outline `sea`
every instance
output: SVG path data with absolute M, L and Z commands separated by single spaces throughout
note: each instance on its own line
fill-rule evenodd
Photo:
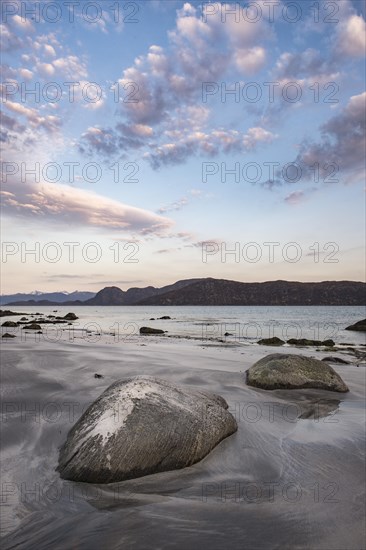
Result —
M 71 340 L 77 335 L 92 343 L 100 342 L 104 334 L 113 335 L 116 341 L 132 341 L 139 337 L 139 329 L 143 326 L 164 330 L 167 337 L 194 338 L 204 342 L 214 339 L 224 339 L 228 342 L 245 343 L 256 343 L 259 339 L 277 337 L 285 341 L 292 338 L 303 338 L 319 340 L 332 339 L 335 343 L 365 344 L 365 334 L 361 332 L 345 331 L 346 327 L 366 317 L 366 307 L 361 306 L 186 306 L 159 307 L 155 306 L 54 306 L 10 307 L 12 311 L 33 314 L 41 314 L 42 318 L 50 315 L 63 316 L 72 311 L 78 316 L 78 320 L 67 326 L 59 325 L 57 331 L 53 325 L 44 325 L 42 339 L 54 341 L 61 337 L 62 331 L 68 333 Z M 171 319 L 159 319 L 164 316 Z

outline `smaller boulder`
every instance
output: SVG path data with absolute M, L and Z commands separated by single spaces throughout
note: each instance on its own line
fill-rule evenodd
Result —
M 246 380 L 248 385 L 268 390 L 283 389 L 296 389 L 311 388 L 339 392 L 348 392 L 349 390 L 347 386 L 339 375 L 326 363 L 313 358 L 300 355 L 284 354 L 270 354 L 258 361 L 246 371 Z
M 164 320 L 169 320 L 172 318 L 169 316 L 163 316 L 157 319 Z
M 142 334 L 164 334 L 165 331 L 160 329 L 157 329 L 149 327 L 141 327 L 139 331 L 141 335 Z
M 12 334 L 6 333 L 5 332 L 2 336 L 2 338 L 15 338 L 16 336 Z

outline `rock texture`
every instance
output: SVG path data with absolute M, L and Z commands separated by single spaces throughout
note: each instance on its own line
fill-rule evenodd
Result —
M 312 388 L 340 392 L 347 392 L 349 389 L 334 369 L 324 362 L 306 356 L 285 354 L 271 354 L 261 359 L 248 369 L 246 374 L 248 385 L 264 389 L 272 390 L 277 389 L 291 389 Z
M 347 327 L 346 328 L 345 330 L 354 331 L 365 331 L 366 333 L 366 319 L 364 319 L 359 321 L 354 324 Z
M 150 376 L 139 376 L 114 383 L 91 405 L 71 430 L 60 452 L 58 470 L 63 479 L 85 482 L 98 483 L 116 482 L 160 472 L 187 467 L 201 460 L 222 440 L 237 431 L 237 425 L 233 416 L 226 410 L 228 406 L 224 399 L 214 394 L 189 388 L 178 387 L 166 381 Z

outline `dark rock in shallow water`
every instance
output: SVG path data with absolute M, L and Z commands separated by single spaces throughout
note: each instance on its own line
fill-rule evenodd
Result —
M 94 378 L 99 379 L 103 378 L 103 375 L 101 375 L 97 373 L 95 373 L 94 376 Z
M 0 317 L 9 316 L 15 316 L 26 315 L 25 313 L 13 312 L 9 310 L 1 310 L 0 308 Z
M 330 356 L 328 357 L 324 357 L 321 361 L 334 363 L 343 364 L 350 364 L 350 362 L 342 358 Z
M 140 330 L 140 334 L 164 334 L 165 331 L 160 329 L 157 329 L 149 327 L 141 327 Z
M 281 354 L 271 354 L 261 359 L 246 371 L 246 380 L 248 385 L 264 389 L 272 390 L 277 389 L 291 389 L 312 388 L 340 392 L 347 392 L 349 389 L 334 369 L 324 362 L 312 358 L 299 355 Z
M 354 331 L 366 331 L 366 319 L 364 319 L 359 321 L 354 324 L 347 327 L 346 328 L 345 330 Z
M 11 321 L 6 321 L 0 326 L 5 327 L 16 327 L 19 325 L 15 322 Z
M 2 338 L 15 338 L 16 336 L 12 334 L 6 333 L 5 332 L 2 336 Z
M 329 339 L 322 341 L 318 340 L 306 339 L 297 339 L 293 338 L 287 341 L 287 343 L 291 345 L 302 346 L 324 346 L 331 347 L 335 345 L 335 343 L 333 340 Z
M 114 383 L 91 405 L 71 430 L 60 452 L 58 470 L 62 478 L 77 481 L 95 483 L 108 483 L 121 481 L 160 472 L 184 468 L 201 460 L 222 440 L 237 431 L 237 425 L 233 416 L 226 410 L 228 406 L 224 399 L 217 395 L 195 389 L 179 387 L 169 382 L 150 376 L 138 376 Z
M 29 329 L 30 330 L 41 330 L 41 326 L 39 324 L 35 323 L 31 323 L 24 326 L 23 325 L 23 330 Z
M 271 337 L 273 338 L 268 338 L 259 340 L 257 343 L 261 345 L 265 345 L 280 346 L 284 345 L 286 343 L 284 341 L 277 337 Z
M 169 316 L 163 316 L 157 319 L 161 320 L 169 320 L 172 318 Z
M 79 318 L 75 315 L 77 314 L 71 313 L 66 314 L 63 318 L 64 320 L 73 321 L 71 320 L 76 320 Z

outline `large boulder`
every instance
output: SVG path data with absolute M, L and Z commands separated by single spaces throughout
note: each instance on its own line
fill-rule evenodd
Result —
M 346 328 L 345 330 L 354 331 L 366 331 L 366 319 L 364 319 L 359 321 L 354 324 L 347 327 Z
M 280 389 L 291 389 L 312 388 L 340 392 L 347 392 L 349 389 L 338 374 L 326 363 L 313 358 L 300 355 L 284 354 L 271 354 L 261 359 L 248 369 L 246 373 L 248 385 L 269 390 Z
M 66 441 L 60 451 L 58 470 L 62 478 L 81 482 L 100 483 L 117 482 L 159 472 L 184 468 L 201 460 L 222 440 L 237 430 L 237 425 L 233 416 L 226 410 L 228 406 L 224 399 L 219 396 L 203 391 L 180 387 L 166 381 L 150 376 L 138 376 L 114 383 L 90 406 L 69 433 Z
M 0 326 L 5 327 L 16 327 L 19 325 L 15 322 L 11 321 L 6 321 Z

